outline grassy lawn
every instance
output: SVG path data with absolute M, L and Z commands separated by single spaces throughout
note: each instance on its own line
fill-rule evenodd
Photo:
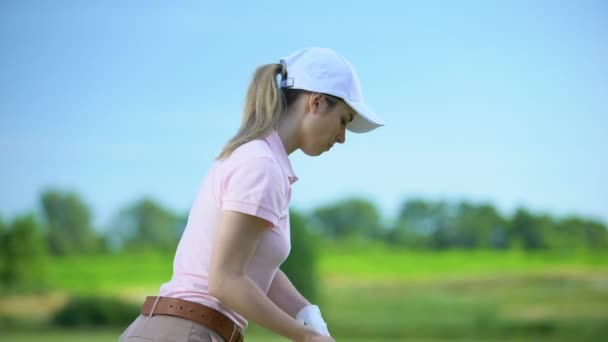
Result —
M 398 284 L 371 287 L 363 286 L 354 286 L 335 288 L 327 292 L 324 300 L 328 323 L 332 330 L 348 336 L 393 337 L 412 339 L 423 337 L 440 339 L 473 338 L 480 340 L 502 338 L 564 339 L 581 340 L 595 340 L 608 335 L 608 306 L 608 278 L 606 274 L 599 276 L 592 274 L 574 276 L 556 273 L 552 275 L 490 278 L 480 280 L 475 278 L 410 285 Z
M 461 250 L 439 251 L 413 251 L 394 250 L 379 246 L 371 248 L 363 253 L 357 250 L 336 248 L 329 252 L 324 253 L 320 259 L 320 271 L 324 279 L 333 279 L 350 281 L 354 280 L 366 282 L 410 282 L 478 277 L 492 277 L 508 275 L 513 276 L 548 273 L 556 271 L 608 271 L 608 253 L 604 252 L 564 251 L 527 252 L 516 250 L 511 250 L 502 252 L 490 251 L 465 251 Z

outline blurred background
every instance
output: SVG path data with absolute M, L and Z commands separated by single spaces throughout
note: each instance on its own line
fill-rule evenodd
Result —
M 337 341 L 482 340 L 599 340 L 608 335 L 608 154 L 608 4 L 604 1 L 376 1 L 372 3 L 344 1 L 279 2 L 275 1 L 0 1 L 0 341 L 113 341 L 136 316 L 145 295 L 154 295 L 171 276 L 172 258 L 192 203 L 205 174 L 226 141 L 236 133 L 249 77 L 258 65 L 274 62 L 305 46 L 330 47 L 345 55 L 358 71 L 366 101 L 388 124 L 368 134 L 348 134 L 346 143 L 315 159 L 296 152 L 290 156 L 298 180 L 292 188 L 292 253 L 282 268 L 309 299 L 319 304 Z M 286 341 L 253 324 L 247 331 L 247 341 Z

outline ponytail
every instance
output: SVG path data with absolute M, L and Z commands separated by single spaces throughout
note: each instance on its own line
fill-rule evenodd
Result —
M 284 76 L 286 70 L 282 64 L 266 64 L 257 68 L 254 73 L 247 92 L 241 125 L 240 129 L 234 137 L 228 141 L 217 159 L 223 159 L 229 156 L 237 147 L 248 142 L 265 136 L 273 130 L 278 128 L 278 124 L 281 113 L 285 110 L 286 104 L 284 96 L 277 80 L 277 75 L 281 74 Z

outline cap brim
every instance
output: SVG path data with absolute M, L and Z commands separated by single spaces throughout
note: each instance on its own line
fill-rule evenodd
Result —
M 363 133 L 368 132 L 377 128 L 384 125 L 384 121 L 380 118 L 368 107 L 364 103 L 345 100 L 345 101 L 357 114 L 353 119 L 353 121 L 347 125 L 347 129 L 352 132 L 359 133 Z

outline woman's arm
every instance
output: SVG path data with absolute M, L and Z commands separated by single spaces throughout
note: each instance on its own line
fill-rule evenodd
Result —
M 319 334 L 310 328 L 303 325 L 276 306 L 251 280 L 246 273 L 246 267 L 256 248 L 263 232 L 267 229 L 268 222 L 256 217 L 232 211 L 223 211 L 221 216 L 217 234 L 213 246 L 209 279 L 209 287 L 210 293 L 228 307 L 236 311 L 247 319 L 290 339 L 294 341 L 323 340 L 318 338 Z
M 302 296 L 284 273 L 279 269 L 275 275 L 269 289 L 267 294 L 268 298 L 280 308 L 292 317 L 295 318 L 299 311 L 306 306 L 311 304 L 307 299 Z
M 326 336 L 330 336 L 327 325 L 321 314 L 319 307 L 310 303 L 307 299 L 303 297 L 283 272 L 279 269 L 272 282 L 267 295 L 276 305 L 291 316 L 295 318 L 299 321 L 304 321 L 305 325 L 309 326 L 322 335 Z

